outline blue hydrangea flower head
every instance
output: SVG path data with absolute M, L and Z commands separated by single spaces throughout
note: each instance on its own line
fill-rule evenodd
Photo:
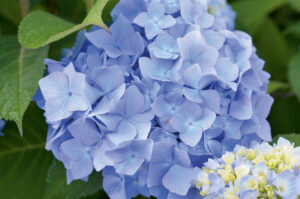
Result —
M 34 99 L 43 110 L 49 127 L 45 149 L 51 150 L 56 158 L 64 163 L 69 184 L 72 180 L 86 180 L 94 170 L 103 174 L 103 187 L 111 199 L 126 199 L 133 198 L 140 194 L 146 197 L 154 196 L 160 199 L 188 199 L 217 198 L 223 189 L 229 187 L 228 198 L 239 196 L 252 198 L 257 196 L 257 191 L 246 188 L 260 181 L 259 176 L 249 176 L 249 161 L 236 160 L 234 167 L 241 180 L 241 193 L 231 192 L 237 188 L 237 184 L 224 182 L 225 176 L 230 180 L 232 170 L 228 169 L 221 176 L 214 173 L 207 175 L 198 168 L 203 166 L 217 170 L 223 164 L 217 159 L 208 161 L 209 158 L 219 158 L 225 154 L 225 162 L 232 159 L 224 153 L 234 150 L 236 145 L 243 147 L 250 147 L 271 139 L 270 126 L 266 119 L 274 99 L 266 93 L 270 75 L 263 70 L 264 62 L 258 57 L 250 35 L 233 29 L 235 14 L 225 0 L 120 0 L 111 13 L 113 21 L 110 26 L 110 33 L 98 27 L 92 27 L 89 31 L 83 30 L 78 33 L 74 48 L 64 51 L 61 61 L 46 59 L 47 75 L 39 81 L 39 88 Z M 294 192 L 285 188 L 288 184 L 284 176 L 274 174 L 267 164 L 258 164 L 253 171 L 254 175 L 265 174 L 267 181 L 275 182 L 280 189 L 273 192 L 284 197 L 292 197 Z M 198 174 L 201 178 L 200 184 L 195 184 L 195 178 Z M 269 146 L 261 145 L 262 151 L 270 150 Z M 291 179 L 297 187 L 298 178 Z M 199 194 L 199 185 L 203 187 Z M 286 144 L 283 140 L 279 144 Z

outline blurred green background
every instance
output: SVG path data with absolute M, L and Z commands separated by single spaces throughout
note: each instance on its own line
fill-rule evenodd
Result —
M 295 133 L 300 134 L 300 19 L 300 0 L 229 0 L 229 2 L 237 13 L 236 25 L 236 29 L 245 31 L 253 37 L 254 44 L 257 48 L 257 54 L 266 61 L 265 68 L 271 75 L 271 82 L 269 88 L 269 93 L 274 97 L 275 101 L 272 110 L 268 119 L 271 125 L 273 137 L 280 135 Z M 24 143 L 24 146 L 41 145 L 36 154 L 35 163 L 30 162 L 33 155 L 25 151 L 20 156 L 25 163 L 20 163 L 23 167 L 15 166 L 16 178 L 11 177 L 5 181 L 0 178 L 0 198 L 6 198 L 17 190 L 22 194 L 27 193 L 20 198 L 28 198 L 32 199 L 45 197 L 40 196 L 41 193 L 47 193 L 48 189 L 64 194 L 68 194 L 61 189 L 65 188 L 65 179 L 63 175 L 64 170 L 61 165 L 51 170 L 54 164 L 52 155 L 48 152 L 44 151 L 43 146 L 46 134 L 46 126 L 42 116 L 42 112 L 37 109 L 35 105 L 31 104 L 26 112 L 24 120 L 24 140 L 20 139 L 18 131 L 14 123 L 9 122 L 6 128 L 6 132 L 5 139 L 11 140 L 11 143 L 16 145 Z M 29 11 L 37 9 L 42 9 L 74 23 L 80 23 L 87 13 L 87 4 L 91 0 L 30 0 Z M 22 18 L 22 11 L 20 7 L 20 0 L 0 0 L 0 35 L 17 35 L 18 26 Z M 50 45 L 49 57 L 53 59 L 59 59 L 61 48 L 70 48 L 74 44 L 75 34 L 61 40 Z M 104 21 L 109 22 L 110 20 L 109 14 L 112 7 L 119 0 L 110 0 L 103 14 Z M 40 177 L 31 179 L 37 184 L 30 184 L 28 177 L 21 172 L 26 171 L 28 175 L 34 174 Z M 101 191 L 95 195 L 87 198 L 106 198 Z M 58 176 L 63 176 L 62 179 L 53 178 L 52 174 Z M 54 183 L 45 182 L 44 178 L 51 179 Z M 70 190 L 74 191 L 78 185 L 75 184 Z M 50 197 L 45 198 L 74 198 L 72 197 Z M 20 181 L 17 184 L 14 180 L 19 177 Z M 13 158 L 7 165 L 14 164 Z M 35 190 L 30 189 L 30 193 L 26 190 L 33 186 Z M 38 133 L 29 135 L 29 131 Z M 61 187 L 54 186 L 56 182 Z M 294 137 L 289 136 L 293 142 Z M 10 187 L 13 183 L 16 187 Z M 0 170 L 2 163 L 0 159 Z M 3 194 L 5 190 L 7 195 Z

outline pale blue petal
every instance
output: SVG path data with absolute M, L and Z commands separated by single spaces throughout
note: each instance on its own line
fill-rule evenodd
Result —
M 181 195 L 183 196 L 187 194 L 193 182 L 192 181 L 194 177 L 195 173 L 193 169 L 191 168 L 186 168 L 181 166 L 175 165 L 174 166 L 170 168 L 170 169 L 163 178 L 162 181 L 164 186 L 170 191 L 179 195 Z

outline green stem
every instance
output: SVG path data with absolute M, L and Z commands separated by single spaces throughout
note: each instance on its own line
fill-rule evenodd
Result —
M 20 6 L 21 10 L 22 18 L 25 18 L 29 12 L 29 2 L 30 4 L 29 0 L 20 0 Z

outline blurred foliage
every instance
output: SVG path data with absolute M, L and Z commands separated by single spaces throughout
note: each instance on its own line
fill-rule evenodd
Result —
M 279 135 L 299 144 L 300 126 L 300 102 L 299 104 L 300 95 L 300 0 L 228 0 L 237 13 L 236 25 L 236 29 L 245 31 L 253 37 L 254 44 L 257 48 L 257 52 L 261 58 L 265 60 L 265 68 L 271 75 L 271 82 L 269 87 L 269 91 L 275 100 L 269 119 L 275 141 Z M 51 172 L 50 166 L 53 159 L 52 155 L 44 150 L 44 145 L 46 133 L 46 125 L 41 115 L 42 113 L 35 106 L 31 104 L 28 109 L 23 120 L 24 136 L 23 141 L 19 136 L 17 128 L 13 123 L 9 123 L 5 130 L 5 138 L 1 138 L 0 143 L 0 147 L 6 148 L 7 152 L 0 152 L 0 189 L 1 197 L 8 199 L 13 198 L 35 199 L 41 197 L 46 189 L 47 183 L 51 185 L 51 180 L 49 176 Z M 30 11 L 39 10 L 43 10 L 68 21 L 75 24 L 81 23 L 87 14 L 88 7 L 90 0 L 29 0 L 29 4 Z M 17 35 L 18 26 L 22 18 L 22 16 L 19 0 L 1 0 L 0 13 L 0 35 Z M 73 44 L 76 36 L 76 32 L 63 39 L 51 44 L 48 56 L 53 59 L 59 59 L 62 48 L 70 48 Z M 110 15 L 111 10 L 118 0 L 109 0 L 108 5 L 104 8 L 103 17 L 105 23 L 109 24 L 111 20 Z M 90 196 L 80 199 L 107 199 L 108 197 L 101 191 L 95 194 L 93 189 Z M 10 142 L 17 147 L 18 146 L 20 151 L 10 150 L 6 145 L 4 141 Z M 56 175 L 52 184 L 65 182 L 65 176 L 57 177 Z M 14 178 L 4 177 L 7 173 L 10 175 L 17 175 L 20 180 L 17 182 L 9 180 Z M 17 162 L 13 162 L 13 155 L 19 158 Z M 58 167 L 55 173 L 64 173 Z M 30 176 L 32 181 L 24 180 L 26 176 Z M 27 147 L 31 145 L 40 146 L 36 148 Z M 49 178 L 45 181 L 47 175 Z M 53 189 L 59 189 L 54 186 Z

